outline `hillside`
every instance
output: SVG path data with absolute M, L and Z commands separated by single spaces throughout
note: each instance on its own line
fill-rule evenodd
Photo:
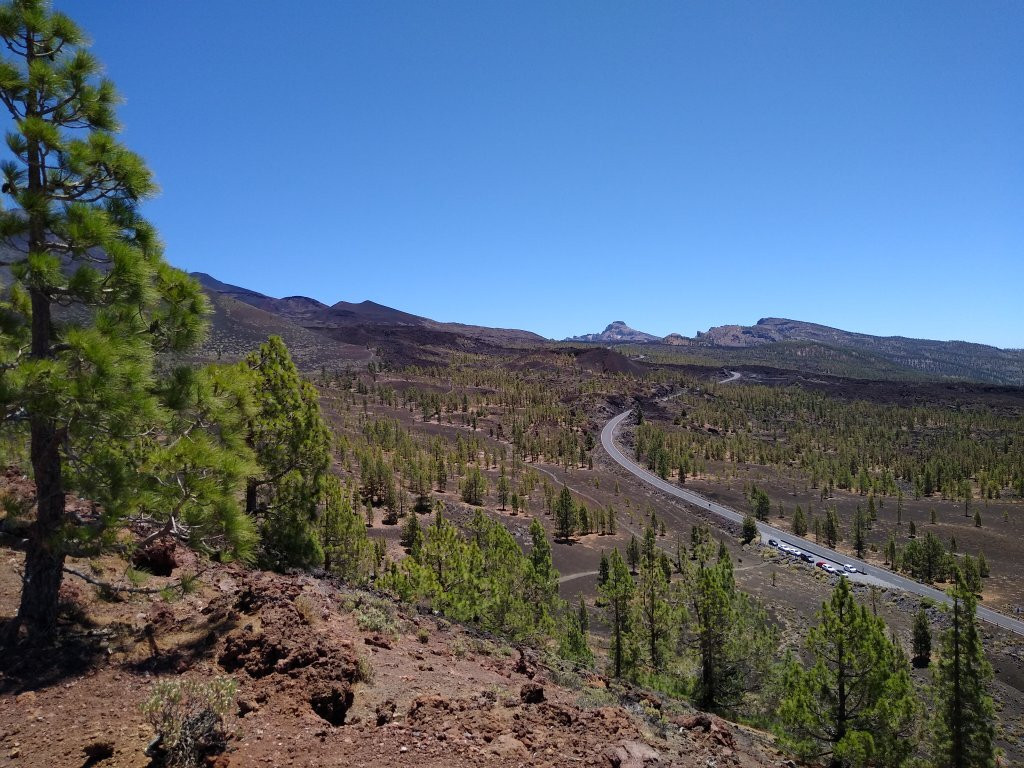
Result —
M 81 581 L 69 580 L 62 590 L 65 639 L 58 652 L 29 664 L 5 663 L 0 678 L 0 765 L 31 767 L 98 765 L 107 768 L 142 768 L 155 735 L 142 710 L 160 680 L 206 683 L 229 675 L 238 685 L 236 698 L 226 717 L 227 743 L 211 748 L 205 764 L 225 768 L 263 765 L 304 767 L 378 765 L 461 768 L 465 766 L 652 766 L 766 768 L 784 760 L 767 735 L 572 666 L 549 662 L 539 654 L 340 584 L 306 575 L 287 576 L 214 564 L 205 570 L 191 594 L 168 599 L 166 595 L 125 595 L 115 600 L 104 599 Z M 19 552 L 0 547 L 0 615 L 9 615 L 17 604 Z M 74 565 L 106 579 L 116 579 L 126 564 L 111 557 Z M 183 567 L 195 568 L 194 556 L 179 551 Z M 173 579 L 149 576 L 146 586 L 158 586 Z
M 329 306 L 310 298 L 299 296 L 276 298 L 251 290 L 222 282 L 205 273 L 193 273 L 211 296 L 225 298 L 254 307 L 313 334 L 313 338 L 319 338 L 357 347 L 378 349 L 383 357 L 397 364 L 443 362 L 452 351 L 479 353 L 494 353 L 509 347 L 540 344 L 546 341 L 543 337 L 527 331 L 485 327 L 459 323 L 441 322 L 405 312 L 367 300 L 357 303 L 341 301 Z M 228 324 L 222 329 L 222 333 L 233 333 L 228 317 Z
M 883 337 L 846 331 L 814 323 L 778 318 L 762 318 L 754 326 L 728 325 L 713 327 L 690 338 L 677 333 L 661 338 L 633 329 L 621 321 L 612 322 L 603 332 L 573 337 L 564 341 L 626 345 L 630 344 L 664 347 L 666 352 L 638 350 L 635 355 L 675 363 L 684 355 L 687 362 L 729 365 L 757 364 L 776 366 L 783 369 L 848 376 L 857 378 L 965 380 L 1024 387 L 1024 350 L 1003 349 L 964 341 L 938 341 L 897 336 Z
M 314 371 L 324 369 L 335 371 L 365 366 L 373 357 L 373 353 L 363 345 L 352 344 L 331 338 L 308 328 L 285 316 L 238 299 L 234 294 L 207 290 L 213 310 L 210 320 L 209 335 L 205 342 L 189 356 L 192 360 L 207 361 L 219 360 L 226 361 L 239 359 L 255 349 L 271 335 L 281 336 L 296 364 L 301 370 Z
M 1024 387 L 1024 350 L 1005 350 L 990 346 L 962 341 L 940 341 L 908 338 L 900 336 L 882 337 L 846 331 L 812 323 L 779 318 L 763 318 L 753 326 L 716 326 L 695 336 L 694 343 L 705 346 L 746 349 L 769 346 L 784 342 L 808 342 L 842 350 L 853 351 L 883 359 L 892 364 L 930 377 L 969 379 Z

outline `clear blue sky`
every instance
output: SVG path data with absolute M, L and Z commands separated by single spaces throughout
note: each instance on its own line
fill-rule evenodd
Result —
M 121 112 L 128 144 L 147 158 L 164 191 L 148 208 L 175 264 L 274 295 L 306 294 L 327 302 L 369 299 L 437 319 L 530 329 L 554 338 L 598 330 L 615 318 L 657 335 L 781 315 L 870 333 L 963 339 L 1024 348 L 1024 2 L 552 2 L 228 1 L 57 0 L 94 38 L 94 50 L 128 100 Z

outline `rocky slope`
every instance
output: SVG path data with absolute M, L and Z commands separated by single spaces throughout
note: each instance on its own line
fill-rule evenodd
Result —
M 808 342 L 844 350 L 849 350 L 879 357 L 892 363 L 929 376 L 971 379 L 1024 387 L 1024 350 L 1005 350 L 990 346 L 960 341 L 939 341 L 908 338 L 899 336 L 883 337 L 851 332 L 817 324 L 778 318 L 763 318 L 753 326 L 730 325 L 715 327 L 696 335 L 695 344 L 729 348 L 751 348 L 787 342 Z
M 602 332 L 586 334 L 565 339 L 565 341 L 574 342 L 619 343 L 639 343 L 660 341 L 660 337 L 633 329 L 624 322 L 620 320 L 611 322 Z
M 208 680 L 229 674 L 238 684 L 236 706 L 229 712 L 227 749 L 205 763 L 220 768 L 259 766 L 558 766 L 659 766 L 755 768 L 788 764 L 766 735 L 613 683 L 593 672 L 548 665 L 537 654 L 322 579 L 249 571 L 238 566 L 215 566 L 203 574 L 198 592 L 170 601 L 155 595 L 124 596 L 112 602 L 99 599 L 94 588 L 71 580 L 64 586 L 64 641 L 56 654 L 37 664 L 9 663 L 0 678 L 0 766 L 37 767 L 62 765 L 139 768 L 150 764 L 144 753 L 154 734 L 140 710 L 158 680 Z M 16 607 L 18 552 L 0 548 L 0 616 L 10 616 Z M 91 562 L 91 573 L 115 581 L 125 564 L 106 559 Z M 190 554 L 179 558 L 185 569 L 198 567 Z M 152 576 L 146 585 L 158 586 L 163 580 Z
M 400 363 L 407 362 L 429 361 L 436 351 L 442 356 L 453 350 L 472 352 L 488 352 L 511 346 L 534 345 L 547 341 L 542 337 L 529 331 L 485 327 L 459 323 L 441 322 L 408 313 L 370 301 L 355 303 L 341 301 L 329 306 L 308 297 L 298 296 L 274 298 L 252 290 L 222 282 L 205 273 L 192 273 L 213 298 L 226 297 L 264 311 L 291 325 L 298 326 L 322 338 L 355 346 L 377 348 Z

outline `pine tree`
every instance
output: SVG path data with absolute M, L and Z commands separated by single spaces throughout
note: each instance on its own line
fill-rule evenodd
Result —
M 556 609 L 558 601 L 558 583 L 559 575 L 553 564 L 551 545 L 541 523 L 535 518 L 530 525 L 531 548 L 525 580 L 525 600 L 532 610 L 534 627 L 538 629 L 545 627 Z M 507 588 L 513 591 L 521 589 L 515 579 L 508 579 Z M 500 524 L 490 521 L 491 526 L 498 526 L 504 540 L 508 531 Z M 489 575 L 496 580 L 505 579 L 499 569 Z M 509 535 L 508 541 L 516 546 L 514 540 Z M 514 564 L 509 564 L 506 569 L 514 570 Z
M 823 533 L 826 546 L 834 549 L 841 538 L 840 531 L 840 525 L 837 511 L 834 507 L 827 510 L 826 515 Z
M 587 637 L 588 630 L 581 622 L 581 614 L 573 611 L 568 611 L 563 615 L 562 626 L 562 631 L 559 643 L 559 656 L 570 661 L 587 666 L 592 665 L 594 658 Z M 587 616 L 584 609 L 583 617 Z
M 11 115 L 7 146 L 14 157 L 0 165 L 5 191 L 17 209 L 0 212 L 1 268 L 9 268 L 9 281 L 0 294 L 0 416 L 3 425 L 28 421 L 37 507 L 26 542 L 22 594 L 17 619 L 7 625 L 13 635 L 23 626 L 35 640 L 48 641 L 56 630 L 57 596 L 67 554 L 86 554 L 79 545 L 117 542 L 116 530 L 130 518 L 146 519 L 171 536 L 188 525 L 168 510 L 141 509 L 137 495 L 154 480 L 144 467 L 150 453 L 173 442 L 155 383 L 154 358 L 157 351 L 185 351 L 203 336 L 208 305 L 196 281 L 165 263 L 156 231 L 139 213 L 139 205 L 157 189 L 142 159 L 116 141 L 118 92 L 109 80 L 99 78 L 100 64 L 88 53 L 86 39 L 72 20 L 42 0 L 16 0 L 0 7 L 0 36 L 6 45 L 0 68 L 0 100 Z M 195 504 L 203 489 L 182 496 L 193 509 L 191 543 L 202 547 L 212 519 L 220 517 L 220 547 L 240 553 L 255 542 L 237 507 Z M 210 433 L 188 457 L 192 479 L 205 476 L 212 485 L 221 460 L 231 461 L 216 433 Z M 70 490 L 85 496 L 105 511 L 99 520 L 83 522 L 67 513 L 65 499 Z M 194 425 L 196 437 L 205 429 L 202 422 Z M 72 308 L 57 315 L 55 305 Z
M 641 549 L 636 537 L 631 535 L 630 541 L 627 546 L 626 555 L 626 559 L 628 563 L 630 572 L 636 575 L 641 556 Z
M 630 606 L 634 590 L 634 583 L 623 559 L 616 548 L 609 559 L 609 577 L 600 590 L 606 605 L 605 611 L 607 623 L 611 633 L 611 644 L 609 652 L 609 659 L 612 675 L 619 678 L 632 673 L 634 663 Z
M 814 662 L 809 670 L 792 661 L 786 672 L 785 688 L 787 692 L 780 705 L 779 716 L 784 742 L 803 756 L 827 757 L 832 768 L 873 765 L 901 766 L 914 750 L 909 736 L 918 713 L 906 659 L 902 652 L 886 635 L 884 622 L 855 602 L 847 579 L 841 578 L 828 603 L 823 605 L 820 623 L 808 633 L 807 649 Z
M 792 530 L 795 535 L 800 536 L 806 535 L 808 528 L 805 514 L 800 505 L 797 505 L 792 521 Z
M 748 515 L 743 519 L 742 530 L 742 541 L 744 544 L 748 544 L 758 537 L 758 531 L 757 522 L 753 516 Z
M 760 521 L 767 521 L 769 517 L 771 508 L 770 496 L 763 490 L 753 486 L 749 496 L 752 514 Z
M 337 477 L 331 475 L 324 480 L 322 496 L 322 510 L 319 522 L 319 538 L 324 549 L 324 568 L 348 582 L 359 582 L 364 580 L 370 572 L 371 544 L 362 520 L 354 508 L 351 490 L 343 485 Z M 417 524 L 412 541 L 407 545 L 412 553 L 417 554 L 422 543 L 422 534 Z M 416 517 L 414 513 L 409 518 L 415 522 Z
M 590 625 L 589 614 L 583 595 L 580 593 L 578 600 L 577 616 L 579 624 L 583 632 L 585 633 L 589 632 Z
M 933 757 L 935 764 L 944 768 L 988 768 L 995 765 L 995 712 L 989 689 L 992 679 L 992 669 L 985 657 L 976 617 L 976 598 L 965 582 L 959 570 L 955 577 L 955 586 L 950 593 L 952 603 L 949 609 L 951 625 L 943 634 L 941 653 L 934 672 L 933 689 L 936 705 L 934 718 Z
M 853 546 L 855 553 L 858 558 L 863 558 L 866 545 L 866 520 L 858 505 L 854 519 L 853 538 Z
M 553 508 L 556 528 L 556 538 L 566 541 L 572 538 L 577 523 L 576 508 L 569 489 L 564 485 L 558 496 Z
M 961 570 L 964 584 L 973 594 L 977 595 L 981 593 L 982 589 L 980 570 L 976 559 L 969 555 L 964 555 L 961 565 Z
M 645 534 L 640 573 L 634 599 L 635 626 L 638 642 L 643 649 L 644 659 L 653 674 L 657 675 L 663 671 L 671 646 L 671 612 L 668 600 L 669 583 L 655 555 L 653 535 L 653 528 L 647 527 Z
M 468 468 L 461 485 L 461 497 L 464 502 L 476 506 L 482 506 L 487 492 L 487 480 L 485 476 L 478 466 L 473 465 Z
M 531 574 L 530 581 L 533 588 L 533 599 L 549 604 L 557 595 L 558 587 L 558 574 L 553 564 L 551 546 L 541 523 L 535 518 L 531 523 L 529 530 L 531 541 L 531 550 L 530 554 Z
M 407 550 L 411 556 L 416 557 L 416 554 L 422 545 L 423 534 L 416 513 L 408 515 L 405 523 L 403 524 L 400 539 L 401 546 Z
M 590 535 L 592 527 L 590 513 L 586 505 L 580 504 L 577 509 L 577 521 L 576 525 L 577 529 L 581 535 Z
M 501 467 L 497 487 L 497 499 L 501 510 L 504 510 L 508 503 L 511 487 L 508 479 L 506 475 L 504 466 Z M 519 506 L 517 501 L 515 506 Z
M 916 665 L 926 666 L 930 663 L 932 640 L 931 630 L 927 615 L 922 606 L 915 615 L 913 626 L 913 639 L 912 643 L 913 655 L 913 660 Z
M 641 548 L 641 562 L 646 567 L 654 567 L 656 560 L 658 551 L 657 549 L 656 536 L 653 525 L 649 525 L 645 528 Z
M 610 573 L 609 561 L 604 551 L 602 549 L 601 557 L 599 565 L 597 585 L 599 589 L 607 583 Z
M 721 547 L 713 563 L 710 558 L 710 541 L 696 551 L 696 563 L 684 576 L 684 591 L 689 609 L 683 632 L 697 651 L 699 673 L 694 687 L 697 705 L 704 709 L 723 711 L 731 709 L 740 703 L 744 694 L 760 685 L 775 644 L 775 639 L 763 610 L 747 596 L 736 589 L 732 565 L 727 549 Z
M 330 433 L 320 413 L 318 395 L 314 387 L 302 379 L 283 342 L 278 336 L 273 336 L 241 364 L 242 369 L 248 371 L 252 381 L 254 408 L 247 422 L 247 441 L 259 465 L 259 472 L 246 480 L 246 513 L 260 525 L 263 542 L 261 558 L 264 565 L 271 568 L 308 567 L 322 563 L 323 553 L 316 536 L 315 523 L 322 482 L 330 463 Z

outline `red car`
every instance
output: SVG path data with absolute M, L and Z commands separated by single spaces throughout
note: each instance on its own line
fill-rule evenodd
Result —
M 816 563 L 817 568 L 818 567 L 824 567 L 827 561 L 821 560 Z

